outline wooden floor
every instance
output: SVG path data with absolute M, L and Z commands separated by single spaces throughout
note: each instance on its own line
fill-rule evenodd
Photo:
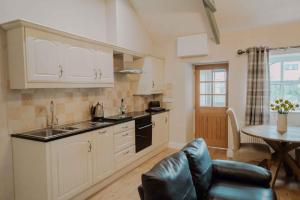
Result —
M 147 171 L 152 168 L 155 164 L 167 156 L 179 150 L 172 149 L 167 149 L 162 152 L 144 163 L 130 172 L 108 186 L 91 197 L 90 196 L 89 200 L 139 200 L 137 189 L 141 182 L 141 174 Z M 300 200 L 300 184 L 290 180 L 285 180 L 285 176 L 283 170 L 279 175 L 279 179 L 276 183 L 275 189 L 279 200 Z M 210 154 L 213 159 L 227 159 L 225 150 L 214 149 L 210 149 Z M 272 172 L 276 169 L 272 168 Z

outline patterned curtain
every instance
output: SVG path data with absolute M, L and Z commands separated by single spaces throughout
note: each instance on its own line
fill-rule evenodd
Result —
M 248 67 L 247 90 L 246 115 L 246 125 L 258 125 L 270 122 L 269 121 L 269 100 L 270 96 L 269 83 L 270 79 L 269 78 L 269 64 L 268 60 L 269 56 L 269 52 L 268 48 L 264 47 L 252 47 L 247 50 L 248 54 Z

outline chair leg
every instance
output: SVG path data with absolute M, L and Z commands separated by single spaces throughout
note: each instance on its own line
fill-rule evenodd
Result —
M 269 170 L 270 170 L 271 166 L 271 161 L 272 160 L 266 159 L 263 160 L 257 165 L 260 166 Z

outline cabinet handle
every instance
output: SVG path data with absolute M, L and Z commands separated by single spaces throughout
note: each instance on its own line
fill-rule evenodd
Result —
M 99 134 L 103 134 L 107 133 L 107 130 L 103 131 L 99 131 Z
M 155 84 L 153 80 L 152 83 L 152 88 L 154 88 Z
M 166 116 L 165 118 L 165 123 L 169 122 L 168 121 L 168 118 Z
M 59 78 L 61 78 L 63 74 L 63 69 L 62 65 L 59 64 L 58 66 L 59 68 Z
M 152 122 L 152 126 L 154 129 L 155 125 L 155 122 Z
M 129 150 L 125 152 L 124 151 L 123 155 L 127 155 L 130 151 Z
M 88 152 L 91 152 L 92 150 L 92 145 L 90 141 L 88 141 L 89 147 Z
M 99 69 L 99 79 L 103 78 L 102 77 L 102 71 L 103 70 Z
M 125 127 L 121 127 L 124 129 L 128 129 L 128 126 L 123 126 Z
M 95 75 L 94 79 L 97 79 L 98 77 L 97 71 L 98 70 L 94 69 L 94 75 Z
M 127 133 L 125 134 L 121 135 L 124 137 L 130 135 Z

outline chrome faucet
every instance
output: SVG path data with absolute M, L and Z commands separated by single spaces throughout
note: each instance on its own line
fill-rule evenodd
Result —
M 46 118 L 47 116 L 47 128 L 49 128 L 53 129 L 55 125 L 58 125 L 58 117 L 57 119 L 54 115 L 54 108 L 55 108 L 53 100 L 52 102 L 51 100 L 50 105 L 51 121 L 49 125 L 48 114 L 47 114 Z M 55 118 L 55 123 L 54 121 Z

